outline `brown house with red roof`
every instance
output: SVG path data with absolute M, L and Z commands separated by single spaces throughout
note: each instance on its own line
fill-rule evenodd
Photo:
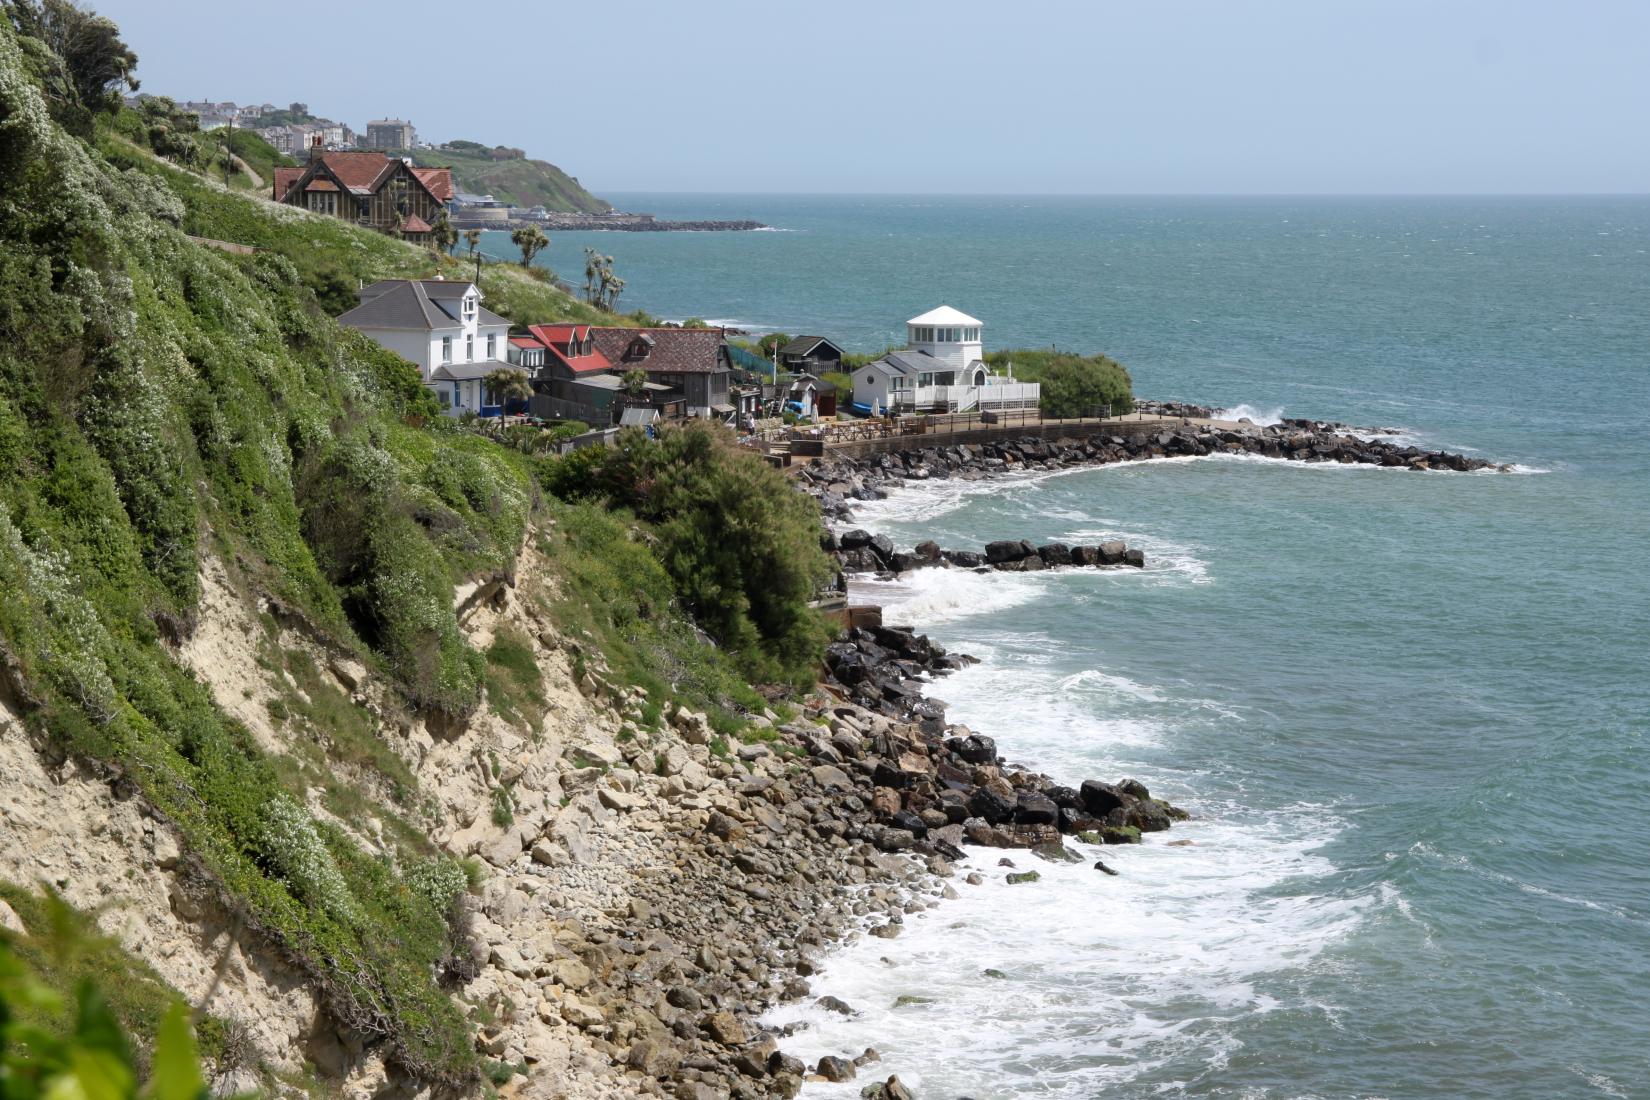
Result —
M 622 375 L 633 369 L 645 370 L 651 382 L 667 385 L 684 396 L 688 415 L 728 420 L 737 412 L 730 396 L 732 364 L 723 329 L 717 328 L 689 328 L 667 327 L 639 328 L 595 327 L 590 329 L 594 353 L 605 359 L 613 373 Z
M 302 167 L 274 169 L 273 200 L 392 234 L 417 243 L 425 243 L 453 193 L 450 168 L 417 168 L 405 159 L 374 152 L 323 152 L 317 146 Z

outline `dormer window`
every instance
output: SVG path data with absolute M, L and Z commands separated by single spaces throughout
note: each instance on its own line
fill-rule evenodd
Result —
M 464 296 L 463 303 L 463 314 L 466 319 L 470 319 L 474 317 L 476 312 L 476 298 L 474 294 Z

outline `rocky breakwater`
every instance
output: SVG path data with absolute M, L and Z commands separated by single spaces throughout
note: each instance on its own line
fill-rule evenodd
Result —
M 992 738 L 944 721 L 945 703 L 923 694 L 928 679 L 963 668 L 974 659 L 951 654 L 910 628 L 877 627 L 850 629 L 826 651 L 827 688 L 838 693 L 847 705 L 831 708 L 828 732 L 811 733 L 803 742 L 810 756 L 826 768 L 836 768 L 851 776 L 872 819 L 865 835 L 883 852 L 925 849 L 944 859 L 960 858 L 962 844 L 1031 849 L 1044 858 L 1074 861 L 1082 858 L 1064 844 L 1066 836 L 1087 843 L 1138 843 L 1144 833 L 1162 830 L 1187 817 L 1186 812 L 1152 796 L 1145 786 L 1133 780 L 1110 783 L 1090 778 L 1074 788 L 1055 783 L 1046 776 L 1004 762 Z
M 1059 567 L 1145 567 L 1144 551 L 1130 548 L 1119 539 L 1092 546 L 1074 546 L 1058 542 L 1038 546 L 1027 540 L 1001 540 L 987 543 L 982 551 L 941 549 L 933 540 L 919 543 L 910 552 L 896 551 L 888 538 L 859 528 L 837 534 L 827 531 L 823 538 L 824 548 L 833 555 L 844 573 L 885 573 L 898 574 L 929 567 L 954 567 L 981 571 L 1037 571 Z
M 915 482 L 938 479 L 977 480 L 997 475 L 1166 458 L 1245 454 L 1294 462 L 1357 464 L 1421 471 L 1508 471 L 1512 467 L 1458 454 L 1369 438 L 1323 422 L 1291 419 L 1276 425 L 1227 427 L 1189 423 L 1163 425 L 1158 431 L 1128 435 L 1100 432 L 1081 439 L 1050 439 L 1034 436 L 995 442 L 924 447 L 859 457 L 831 457 L 797 470 L 799 484 L 818 499 L 825 517 L 839 521 L 848 521 L 857 502 L 885 498 L 890 490 Z

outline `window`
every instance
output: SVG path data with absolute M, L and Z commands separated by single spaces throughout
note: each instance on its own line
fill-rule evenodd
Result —
M 359 213 L 359 217 L 365 219 L 370 218 L 371 210 L 371 202 L 370 198 L 361 198 L 358 203 Z
M 475 358 L 474 353 L 474 335 L 466 335 L 466 362 L 473 362 Z
M 934 377 L 932 373 L 921 373 L 918 379 L 918 386 L 923 388 L 930 387 L 934 384 Z
M 452 363 L 452 336 L 444 336 L 442 339 L 442 362 L 447 365 Z
M 474 295 L 467 295 L 463 301 L 463 313 L 466 318 L 473 317 L 476 311 L 476 301 Z
M 496 358 L 496 334 L 488 334 L 486 338 L 486 357 L 490 360 Z

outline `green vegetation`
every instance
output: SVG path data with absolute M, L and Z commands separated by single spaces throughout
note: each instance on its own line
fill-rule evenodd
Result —
M 487 669 L 486 688 L 489 702 L 495 712 L 514 724 L 522 724 L 535 729 L 543 718 L 547 704 L 542 687 L 542 678 L 534 656 L 530 640 L 513 629 L 506 629 L 497 636 L 486 652 Z
M 708 425 L 562 459 L 545 457 L 521 435 L 487 439 L 444 418 L 412 366 L 331 320 L 365 280 L 470 272 L 468 262 L 238 193 L 191 170 L 189 129 L 166 109 L 98 115 L 84 140 L 63 128 L 84 102 L 51 100 L 42 89 L 56 55 L 0 17 L 0 483 L 0 693 L 55 750 L 98 762 L 176 829 L 190 863 L 257 936 L 302 970 L 340 1024 L 380 1039 L 391 1064 L 426 1086 L 463 1087 L 482 1075 L 469 1022 L 448 994 L 471 966 L 458 899 L 480 874 L 437 853 L 415 777 L 314 651 L 362 664 L 400 689 L 392 705 L 420 711 L 437 724 L 461 722 L 487 697 L 501 713 L 532 723 L 545 704 L 528 640 L 501 632 L 485 655 L 469 647 L 454 615 L 455 585 L 511 574 L 526 538 L 537 538 L 551 575 L 545 602 L 565 636 L 585 639 L 623 681 L 648 689 L 645 721 L 655 725 L 672 699 L 707 709 L 724 740 L 764 704 L 747 680 L 809 683 L 829 628 L 805 605 L 828 572 L 810 502 Z M 247 602 L 269 597 L 257 659 L 289 691 L 267 703 L 282 749 L 272 752 L 222 710 L 167 649 L 194 629 L 209 555 Z M 613 319 L 511 265 L 487 264 L 480 278 L 491 308 L 523 321 Z M 250 256 L 200 246 L 187 234 L 254 245 Z M 506 820 L 516 812 L 508 783 L 498 782 L 494 812 Z M 353 827 L 348 833 L 309 813 L 315 799 Z M 302 650 L 280 645 L 286 626 L 309 639 Z
M 52 892 L 37 893 L 0 880 L 0 896 L 18 916 L 27 932 L 8 941 L 6 931 L 0 929 L 0 1008 L 9 1008 L 14 1025 L 62 1035 L 74 1029 L 77 992 L 94 986 L 104 1009 L 132 1040 L 131 1063 L 140 1076 L 147 1072 L 158 1029 L 179 996 L 146 963 L 127 954 L 114 939 L 99 932 L 92 916 L 76 910 Z M 199 1022 L 202 1045 L 221 1072 L 241 1065 L 227 1066 L 225 1061 L 244 1059 L 246 1055 L 231 1026 L 209 1015 Z M 36 995 L 11 1001 L 6 997 L 8 977 L 14 979 L 25 972 Z M 17 969 L 8 974 L 5 952 L 9 949 Z M 0 1096 L 11 1096 L 0 1077 Z M 0 1010 L 0 1034 L 6 1029 L 4 1012 Z
M 588 641 L 603 656 L 619 681 L 645 689 L 650 700 L 642 718 L 649 725 L 659 722 L 664 700 L 674 698 L 710 714 L 714 726 L 743 727 L 748 714 L 762 710 L 764 700 L 752 690 L 730 654 L 707 644 L 694 625 L 678 608 L 675 583 L 649 545 L 652 536 L 647 527 L 596 502 L 548 502 L 553 522 L 540 547 L 555 579 L 552 613 L 563 629 Z M 582 678 L 585 671 L 582 655 L 574 657 L 574 678 Z
M 13 946 L 4 932 L 0 932 L 0 1096 L 7 1100 L 137 1100 L 201 1100 L 207 1093 L 187 1008 L 137 963 L 121 955 L 89 929 L 89 922 L 53 897 L 36 907 L 24 894 L 7 889 L 7 897 L 22 897 L 34 921 L 27 926 L 36 930 Z
M 584 273 L 585 279 L 583 290 L 585 301 L 593 307 L 610 312 L 615 312 L 618 299 L 622 294 L 627 281 L 615 275 L 613 268 L 614 261 L 612 255 L 603 255 L 591 247 L 585 247 L 584 252 L 586 260 Z M 701 321 L 697 327 L 708 327 Z
M 1089 416 L 1100 406 L 1108 406 L 1114 416 L 1133 409 L 1132 384 L 1128 369 L 1105 355 L 1084 356 L 1052 350 L 1011 349 L 988 353 L 986 359 L 993 368 L 1002 369 L 1012 361 L 1015 380 L 1041 383 L 1041 407 L 1045 415 L 1061 417 Z
M 600 499 L 647 522 L 656 552 L 686 609 L 718 644 L 730 652 L 749 679 L 799 685 L 811 684 L 829 627 L 807 604 L 830 574 L 830 564 L 819 546 L 817 507 L 758 457 L 733 446 L 726 432 L 706 424 L 689 424 L 652 441 L 639 432 L 625 432 L 614 449 L 587 449 L 544 464 L 541 482 L 548 491 L 565 499 Z
M 334 325 L 288 255 L 318 248 L 351 273 L 373 278 L 430 258 L 397 242 L 237 196 L 154 158 L 111 131 L 99 143 L 107 159 L 57 126 L 10 24 L 0 23 L 0 337 L 0 590 L 0 645 L 12 695 L 28 722 L 66 751 L 106 762 L 173 823 L 200 866 L 261 934 L 304 969 L 344 1024 L 384 1037 L 390 1059 L 430 1083 L 471 1081 L 478 1070 L 467 1023 L 437 982 L 458 957 L 453 882 L 463 890 L 463 872 L 436 858 L 418 830 L 392 828 L 384 849 L 370 853 L 306 812 L 305 769 L 269 757 L 168 654 L 161 640 L 186 634 L 197 611 L 202 533 L 238 583 L 269 594 L 323 637 L 399 679 L 410 705 L 457 717 L 480 703 L 485 659 L 465 646 L 453 613 L 454 580 L 500 571 L 514 560 L 534 494 L 524 459 L 448 424 L 408 364 Z M 394 774 L 390 755 L 342 718 L 342 699 L 283 702 L 286 719 L 325 729 L 325 755 Z M 234 256 L 191 243 L 178 229 L 266 246 L 258 256 Z
M 512 243 L 522 252 L 522 268 L 530 269 L 535 256 L 549 245 L 549 238 L 537 225 L 528 225 L 513 230 L 510 235 Z
M 576 180 L 549 162 L 527 158 L 520 149 L 492 148 L 471 141 L 452 141 L 440 150 L 419 150 L 414 155 L 417 164 L 426 167 L 448 167 L 452 169 L 455 189 L 474 194 L 491 194 L 501 201 L 523 207 L 542 206 L 553 212 L 584 213 L 603 213 L 612 209 L 611 205 L 586 191 Z

